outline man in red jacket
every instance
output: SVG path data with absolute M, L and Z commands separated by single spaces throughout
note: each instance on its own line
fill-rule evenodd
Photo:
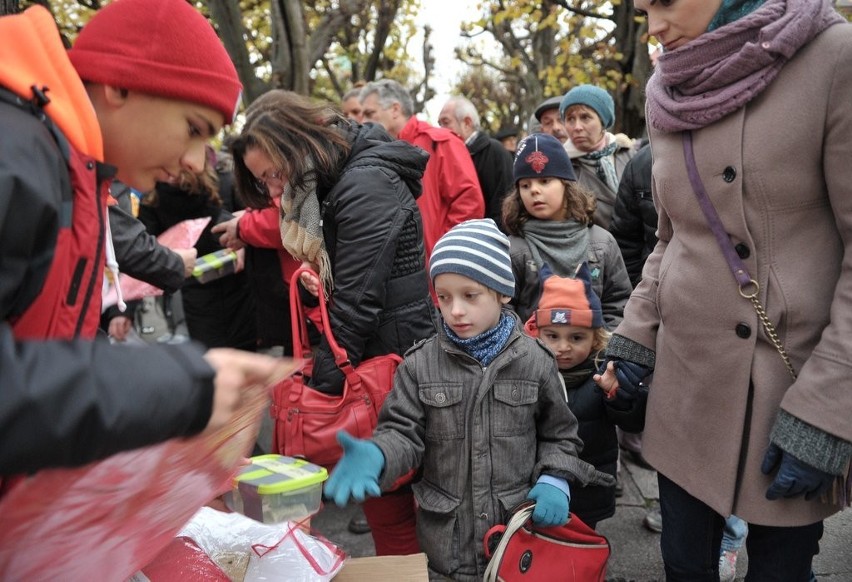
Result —
M 449 130 L 432 126 L 427 122 L 419 120 L 414 114 L 412 97 L 398 82 L 386 79 L 369 83 L 362 89 L 360 97 L 363 108 L 364 121 L 380 123 L 392 137 L 404 140 L 428 152 L 430 156 L 423 179 L 423 193 L 417 200 L 423 222 L 427 264 L 433 247 L 442 235 L 461 222 L 484 217 L 485 205 L 477 174 L 470 155 L 463 141 Z

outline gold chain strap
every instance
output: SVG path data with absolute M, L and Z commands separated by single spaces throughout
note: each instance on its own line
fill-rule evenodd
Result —
M 750 279 L 750 283 L 753 287 L 752 291 L 747 291 L 745 286 L 740 286 L 739 291 L 742 297 L 750 300 L 766 332 L 767 337 L 778 352 L 794 381 L 796 380 L 797 376 L 786 350 L 781 342 L 774 325 L 769 319 L 765 309 L 758 299 L 759 285 L 754 279 Z

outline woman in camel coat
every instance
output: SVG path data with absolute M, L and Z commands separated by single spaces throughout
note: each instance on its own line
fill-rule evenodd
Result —
M 653 190 L 659 214 L 659 242 L 644 267 L 642 281 L 632 295 L 608 352 L 617 368 L 625 360 L 653 369 L 642 454 L 659 472 L 663 527 L 662 550 L 668 580 L 718 580 L 718 556 L 724 516 L 734 513 L 749 522 L 749 575 L 759 579 L 806 580 L 822 533 L 822 520 L 841 509 L 852 449 L 852 255 L 852 156 L 852 26 L 842 23 L 828 0 L 766 0 L 762 2 L 687 0 L 666 3 L 635 0 L 636 9 L 648 12 L 649 29 L 667 48 L 648 87 L 648 114 L 653 155 Z M 702 211 L 688 179 L 682 139 L 684 131 L 692 132 L 697 170 L 735 250 L 760 288 L 758 295 L 799 377 L 794 381 L 759 320 L 752 303 L 743 297 Z M 725 80 L 733 64 L 753 75 Z M 599 383 L 610 388 L 612 375 L 606 374 Z

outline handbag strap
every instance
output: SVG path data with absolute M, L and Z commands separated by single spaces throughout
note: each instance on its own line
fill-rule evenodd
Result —
M 305 355 L 305 348 L 309 349 L 309 342 L 307 330 L 299 288 L 301 274 L 306 273 L 316 278 L 318 282 L 318 289 L 319 307 L 322 326 L 322 332 L 328 343 L 336 364 L 346 377 L 348 385 L 357 391 L 360 387 L 360 378 L 352 365 L 347 353 L 337 342 L 332 331 L 321 280 L 315 271 L 307 267 L 301 267 L 293 273 L 290 282 L 290 296 L 291 324 L 294 353 Z
M 760 289 L 758 282 L 751 277 L 745 265 L 737 253 L 722 223 L 720 218 L 707 193 L 699 174 L 695 160 L 692 135 L 692 131 L 683 131 L 682 136 L 682 142 L 688 177 L 701 209 L 714 236 L 726 260 L 728 266 L 738 285 L 740 295 L 749 300 L 752 304 L 765 330 L 769 340 L 779 353 L 787 369 L 795 382 L 797 376 L 791 361 L 773 323 L 769 319 L 765 310 L 758 297 Z
M 499 567 L 504 554 L 512 536 L 526 524 L 532 515 L 535 506 L 534 503 L 527 506 L 522 507 L 513 514 L 506 526 L 502 536 L 487 565 L 484 575 L 484 582 L 498 582 Z

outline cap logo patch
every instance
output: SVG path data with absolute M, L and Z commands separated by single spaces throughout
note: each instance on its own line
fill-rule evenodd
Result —
M 568 312 L 564 310 L 551 310 L 551 324 L 569 324 L 568 316 Z
M 525 160 L 532 168 L 536 173 L 540 174 L 544 170 L 546 166 L 549 161 L 549 159 L 545 154 L 540 151 L 534 151 L 527 156 Z

